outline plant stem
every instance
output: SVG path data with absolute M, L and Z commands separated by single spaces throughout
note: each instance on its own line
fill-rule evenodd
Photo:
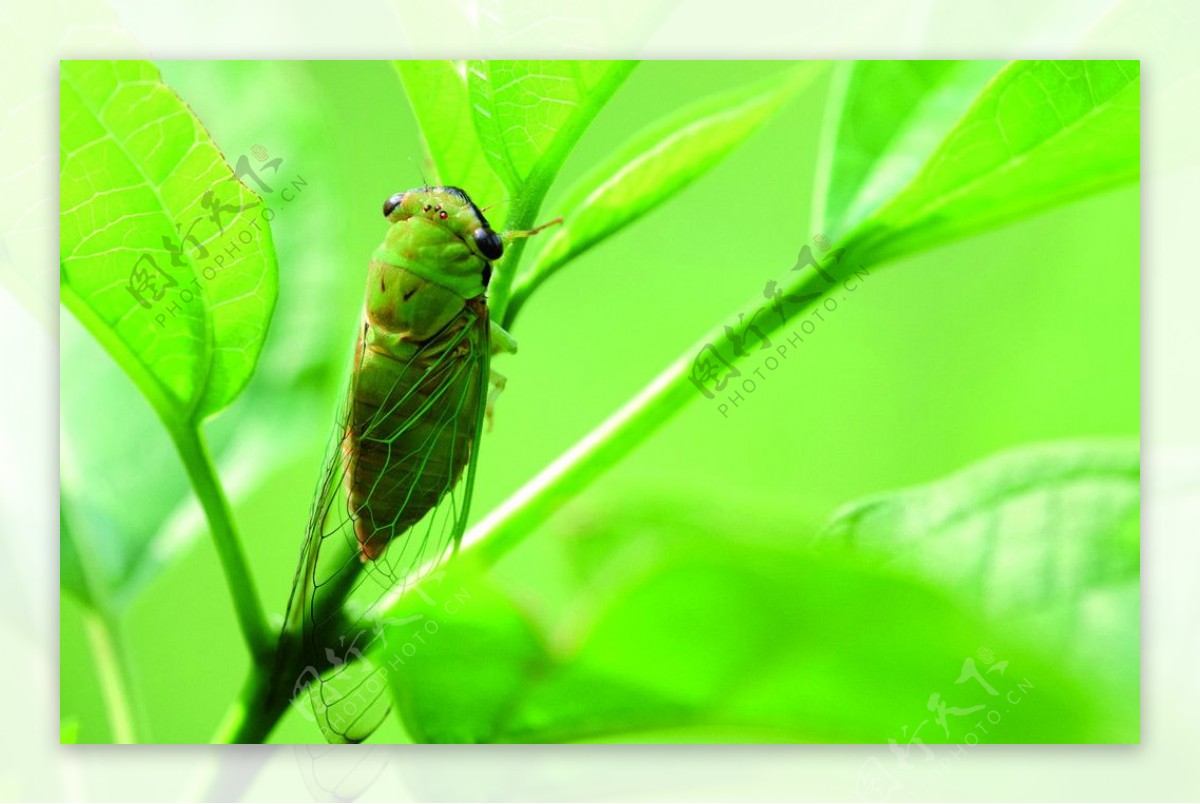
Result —
M 112 742 L 120 744 L 138 743 L 138 724 L 140 720 L 132 703 L 132 667 L 123 635 L 117 622 L 105 612 L 94 608 L 85 610 L 83 617 L 89 644 L 95 657 L 102 694 L 112 732 Z
M 698 355 L 708 344 L 737 361 L 737 349 L 731 337 L 744 337 L 747 333 L 728 329 L 722 324 L 714 328 L 674 361 L 634 397 L 539 473 L 467 532 L 463 540 L 463 551 L 469 551 L 487 565 L 494 562 L 545 521 L 581 489 L 644 441 L 646 437 L 692 400 L 702 395 L 690 378 Z M 783 289 L 786 295 L 813 293 L 820 278 L 814 271 L 803 272 Z M 768 337 L 814 303 L 815 299 L 793 308 L 787 316 L 776 316 L 759 324 L 759 329 Z M 761 293 L 741 310 L 753 322 L 752 314 L 764 305 Z M 741 320 L 736 314 L 730 320 Z
M 179 404 L 131 351 L 126 343 L 96 315 L 95 311 L 64 281 L 60 291 L 62 300 L 129 376 L 146 397 L 171 436 L 207 518 L 231 593 L 242 633 L 250 649 L 253 662 L 259 667 L 269 667 L 273 653 L 272 639 L 260 604 L 255 585 L 237 534 L 228 502 L 218 478 L 198 422 L 181 422 Z
M 66 501 L 60 499 L 60 536 L 65 548 L 69 542 L 79 560 L 83 586 L 83 623 L 90 648 L 95 658 L 98 677 L 109 723 L 112 730 L 112 741 L 116 743 L 135 743 L 146 738 L 148 727 L 144 709 L 133 692 L 137 687 L 135 670 L 117 611 L 106 585 L 87 532 L 80 527 Z
M 246 558 L 234 524 L 230 507 L 216 473 L 209 451 L 198 425 L 184 425 L 168 428 L 207 518 L 232 597 L 238 622 L 254 663 L 259 668 L 269 668 L 273 654 L 273 643 Z
M 518 267 L 528 242 L 526 238 L 517 238 L 507 245 L 501 269 L 490 285 L 488 295 L 488 305 L 491 318 L 505 326 L 507 311 Z M 534 218 L 541 204 L 542 196 L 534 198 L 520 196 L 514 204 L 506 225 L 506 230 L 524 230 L 532 227 Z
M 271 681 L 266 672 L 259 668 L 253 668 L 241 693 L 226 713 L 211 740 L 212 743 L 229 744 L 260 744 L 264 742 L 286 709 L 286 700 L 272 701 L 270 697 Z

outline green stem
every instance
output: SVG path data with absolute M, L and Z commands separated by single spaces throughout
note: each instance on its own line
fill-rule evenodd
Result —
M 269 666 L 273 651 L 270 636 L 250 572 L 235 529 L 229 504 L 217 476 L 198 422 L 181 421 L 179 404 L 125 343 L 64 280 L 59 293 L 63 302 L 108 352 L 146 397 L 174 441 L 209 523 L 235 606 L 240 626 L 254 661 L 258 666 Z
M 241 630 L 256 666 L 264 669 L 270 666 L 273 654 L 273 643 L 241 543 L 235 528 L 230 507 L 218 478 L 201 430 L 196 425 L 167 426 L 189 476 L 190 480 L 207 518 L 230 591 Z
M 78 558 L 83 586 L 83 622 L 90 649 L 95 657 L 96 669 L 114 743 L 135 743 L 148 734 L 148 724 L 142 704 L 132 693 L 137 687 L 134 665 L 112 598 L 102 579 L 102 573 L 88 533 L 80 527 L 66 501 L 60 499 L 60 535 L 65 547 L 70 544 Z
M 108 718 L 112 731 L 112 742 L 120 744 L 138 743 L 139 724 L 142 720 L 132 704 L 133 671 L 125 640 L 115 619 L 104 612 L 94 608 L 85 610 L 83 618 L 88 641 L 95 658 L 99 680 Z
M 226 744 L 260 744 L 264 742 L 286 709 L 287 701 L 271 695 L 271 680 L 263 670 L 255 668 L 251 673 L 239 697 L 229 708 L 211 739 L 211 743 Z
M 488 305 L 491 317 L 503 326 L 508 326 L 505 322 L 517 268 L 528 242 L 526 238 L 517 238 L 508 244 L 498 274 L 489 286 Z M 544 194 L 535 197 L 519 196 L 509 217 L 506 228 L 510 230 L 525 230 L 531 228 Z
M 692 400 L 703 396 L 691 379 L 696 356 L 709 345 L 738 362 L 730 331 L 722 324 L 714 328 L 674 361 L 634 397 L 539 473 L 464 535 L 463 549 L 478 557 L 485 565 L 494 562 L 544 522 L 567 501 L 622 457 L 631 452 L 649 435 Z M 815 292 L 820 277 L 812 270 L 801 273 L 783 289 L 786 296 Z M 815 303 L 815 299 L 792 309 L 787 317 L 772 316 L 770 320 L 759 322 L 759 328 L 768 337 Z M 764 304 L 761 293 L 741 310 L 749 321 Z M 746 333 L 735 328 L 732 335 L 742 338 Z M 742 320 L 735 314 L 729 321 Z

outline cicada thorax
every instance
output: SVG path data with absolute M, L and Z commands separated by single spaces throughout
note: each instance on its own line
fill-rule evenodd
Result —
M 475 446 L 484 385 L 480 361 L 479 331 L 486 333 L 487 311 L 483 297 L 458 302 L 458 308 L 433 336 L 418 340 L 409 332 L 388 332 L 367 313 L 361 333 L 358 365 L 342 447 L 348 469 L 346 480 L 350 507 L 362 560 L 377 560 L 391 542 L 421 520 L 460 479 Z

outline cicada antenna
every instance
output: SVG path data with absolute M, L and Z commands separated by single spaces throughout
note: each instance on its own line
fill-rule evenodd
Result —
M 485 213 L 498 206 L 502 204 L 507 203 L 510 199 L 507 197 L 482 207 L 480 211 Z
M 423 188 L 428 189 L 430 185 L 429 184 L 422 167 L 416 163 L 415 159 L 411 155 L 408 160 L 413 164 L 421 179 Z
M 510 239 L 531 237 L 552 226 L 563 224 L 563 219 L 561 216 L 528 230 L 519 230 L 504 232 L 505 236 Z

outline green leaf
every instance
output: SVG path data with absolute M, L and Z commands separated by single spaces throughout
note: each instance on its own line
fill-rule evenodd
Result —
M 96 62 L 63 62 L 61 67 L 60 266 L 62 300 L 114 357 L 167 422 L 199 421 L 228 405 L 245 386 L 254 370 L 275 302 L 278 282 L 274 251 L 261 200 L 237 178 L 195 115 L 161 80 L 153 65 L 136 61 Z M 153 277 L 155 286 L 138 295 L 129 288 L 140 284 L 139 275 Z
M 472 61 L 468 63 L 468 87 L 475 125 L 484 154 L 514 197 L 535 196 L 538 202 L 582 132 L 636 65 L 633 61 L 521 61 Z
M 529 230 L 553 180 L 581 134 L 637 64 L 631 61 L 523 61 L 470 61 L 467 66 L 468 95 L 479 141 L 486 158 L 509 191 L 511 203 L 506 228 L 512 230 Z M 520 238 L 506 248 L 489 285 L 489 305 L 496 320 L 505 321 L 513 279 L 527 240 Z
M 824 535 L 857 555 L 941 587 L 1027 643 L 1053 647 L 1055 654 L 1085 675 L 1112 685 L 1110 705 L 1133 704 L 1132 729 L 1136 734 L 1139 654 L 1139 453 L 1136 441 L 1084 441 L 1032 446 L 1005 453 L 926 486 L 873 498 L 851 505 L 836 515 Z
M 192 111 L 162 82 L 156 69 L 146 62 L 62 62 L 60 124 L 60 294 L 63 302 L 123 369 L 158 414 L 173 439 L 209 521 L 244 636 L 257 661 L 266 662 L 269 637 L 256 592 L 200 427 L 202 420 L 226 407 L 246 386 L 258 360 L 276 298 L 278 279 L 266 208 L 230 168 Z M 242 156 L 239 169 L 269 191 Z M 93 534 L 76 533 L 77 546 Z
M 64 316 L 60 326 L 61 404 L 61 496 L 70 504 L 78 528 L 73 537 L 91 546 L 100 559 L 95 581 L 102 584 L 118 613 L 204 532 L 204 522 L 175 448 L 158 423 L 155 413 L 95 339 L 72 316 Z M 305 233 L 302 239 L 278 237 L 278 261 L 289 268 L 271 319 L 272 336 L 260 356 L 253 377 L 235 405 L 205 427 L 226 488 L 234 504 L 320 443 L 332 415 L 331 400 L 341 391 L 348 335 L 343 317 L 331 312 L 361 305 L 361 290 L 327 268 L 345 257 L 333 192 L 303 192 L 285 207 L 288 229 Z M 314 88 L 303 64 L 287 62 L 245 64 L 242 79 L 221 93 L 220 107 L 230 113 L 221 126 L 222 143 L 229 153 L 247 153 L 272 129 L 271 110 L 263 107 L 262 95 Z M 291 180 L 322 174 L 323 186 L 331 179 L 303 155 L 319 152 L 322 140 L 320 108 L 315 106 L 291 110 L 287 128 L 269 135 L 270 158 L 283 158 L 278 172 L 258 168 L 276 194 L 267 196 L 268 203 L 277 203 L 279 191 Z M 218 80 L 221 67 L 173 62 L 163 66 L 164 76 L 183 95 Z M 67 544 L 64 539 L 63 585 L 68 589 Z M 279 432 L 315 434 L 313 438 L 279 438 Z
M 461 187 L 481 206 L 498 205 L 506 201 L 504 187 L 485 156 L 475 131 L 472 109 L 468 96 L 465 62 L 442 60 L 394 61 L 421 131 L 428 156 L 435 170 L 434 180 L 438 183 Z
M 537 286 L 565 264 L 651 210 L 707 171 L 755 132 L 791 98 L 810 83 L 821 66 L 812 64 L 785 71 L 753 84 L 706 98 L 675 112 L 632 139 L 573 186 L 557 209 L 564 217 L 564 225 L 556 230 L 527 271 L 517 280 L 510 320 L 518 306 Z
M 861 261 L 869 263 L 894 258 L 1019 219 L 1024 216 L 1132 181 L 1139 177 L 1140 69 L 1137 61 L 1036 61 L 1012 63 L 991 81 L 911 183 L 849 236 L 857 245 Z
M 694 539 L 691 528 L 617 522 L 597 535 L 614 549 L 594 563 L 590 580 L 569 594 L 570 608 L 539 629 L 529 615 L 477 573 L 456 566 L 438 592 L 409 597 L 391 616 L 423 615 L 437 625 L 423 628 L 419 647 L 413 623 L 389 631 L 388 644 L 395 659 L 388 674 L 400 715 L 414 738 L 435 741 L 549 742 L 607 739 L 637 741 L 676 738 L 677 731 L 722 743 L 730 736 L 760 742 L 884 742 L 929 719 L 928 701 L 935 690 L 952 706 L 994 705 L 995 698 L 972 681 L 956 683 L 970 659 L 986 675 L 999 696 L 1027 678 L 1044 691 L 1037 702 L 1005 721 L 989 739 L 1006 742 L 1095 740 L 1093 708 L 1050 662 L 997 638 L 993 629 L 922 583 L 854 565 L 838 557 L 758 545 L 737 533 Z M 962 742 L 965 724 L 951 720 L 948 733 L 926 728 L 920 735 L 925 742 Z
M 1003 66 L 1004 62 L 972 61 L 871 61 L 839 63 L 835 77 L 833 95 L 829 104 L 815 191 L 812 230 L 837 240 L 911 180 L 986 83 Z

